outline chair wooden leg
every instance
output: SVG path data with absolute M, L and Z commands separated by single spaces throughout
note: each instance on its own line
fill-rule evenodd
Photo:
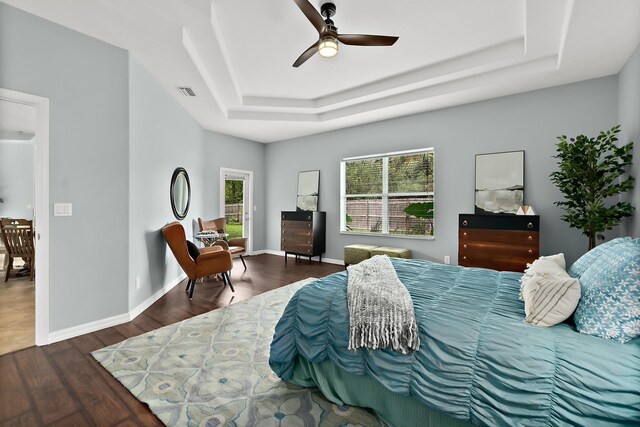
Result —
M 232 292 L 236 292 L 235 291 L 231 282 L 230 277 L 228 272 L 223 273 L 223 275 L 224 277 L 225 275 L 228 284 Z
M 7 265 L 7 271 L 6 269 L 5 280 L 3 281 L 7 282 L 8 280 L 9 275 L 12 268 L 13 262 L 13 258 L 9 257 L 9 261 Z
M 243 264 L 244 268 L 244 270 L 247 270 L 247 267 L 244 259 L 242 255 L 239 255 L 240 258 Z
M 189 299 L 191 300 L 193 296 L 195 286 L 196 282 L 197 281 L 193 280 L 191 282 L 191 286 L 189 295 Z

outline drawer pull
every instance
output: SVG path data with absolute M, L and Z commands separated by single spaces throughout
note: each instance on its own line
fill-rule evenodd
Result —
M 465 243 L 463 246 L 464 249 L 467 249 L 467 245 Z
M 467 257 L 465 256 L 463 256 L 463 260 L 467 260 Z
M 467 226 L 468 225 L 468 221 L 467 220 L 463 220 L 463 226 Z
M 532 227 L 533 229 L 533 225 L 530 221 L 527 225 L 527 228 L 531 229 Z
M 310 220 L 313 218 L 310 216 L 308 216 L 307 219 Z
M 309 229 L 311 226 L 311 224 L 309 223 L 307 225 Z
M 533 252 L 530 248 L 528 251 L 529 254 L 532 254 Z
M 533 240 L 533 237 L 532 236 L 528 236 L 528 240 L 531 241 Z
M 467 237 L 467 233 L 465 232 L 464 231 L 463 236 Z

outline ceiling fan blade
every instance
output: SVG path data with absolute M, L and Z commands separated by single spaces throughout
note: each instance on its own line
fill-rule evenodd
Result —
M 346 45 L 371 46 L 390 46 L 394 44 L 398 39 L 398 37 L 394 36 L 367 35 L 355 34 L 338 34 L 337 39 L 341 42 Z
M 308 0 L 294 0 L 294 1 L 307 18 L 317 30 L 319 34 L 323 33 L 327 30 L 327 26 L 324 20 L 318 11 L 311 4 Z
M 318 50 L 319 41 L 317 41 L 304 52 L 298 58 L 293 64 L 293 67 L 298 67 L 301 65 L 314 55 Z

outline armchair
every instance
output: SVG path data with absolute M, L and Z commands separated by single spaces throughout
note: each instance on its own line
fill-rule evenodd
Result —
M 167 243 L 179 264 L 187 275 L 189 280 L 186 289 L 189 294 L 189 298 L 192 299 L 196 281 L 201 278 L 211 275 L 220 274 L 225 285 L 228 284 L 232 292 L 235 292 L 230 279 L 229 272 L 233 268 L 233 263 L 230 252 L 225 250 L 221 246 L 216 246 L 208 248 L 199 249 L 191 242 L 187 241 L 183 226 L 179 222 L 175 221 L 164 226 L 162 232 Z
M 245 271 L 247 268 L 243 255 L 246 254 L 247 242 L 247 237 L 241 237 L 239 238 L 233 238 L 226 240 L 220 240 L 213 243 L 212 247 L 220 246 L 229 251 L 233 257 L 239 257 L 243 264 Z M 223 217 L 212 220 L 204 220 L 198 217 L 198 223 L 201 231 L 209 230 L 216 231 L 220 233 L 226 233 L 225 229 L 226 225 L 226 219 Z

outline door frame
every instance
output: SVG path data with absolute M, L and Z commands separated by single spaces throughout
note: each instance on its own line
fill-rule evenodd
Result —
M 50 311 L 49 302 L 49 278 L 50 268 L 49 223 L 50 219 L 49 214 L 49 99 L 42 97 L 6 89 L 0 87 L 0 100 L 27 105 L 35 107 L 35 186 L 34 200 L 36 227 L 35 249 L 37 254 L 35 258 L 35 344 L 40 346 L 49 344 L 49 333 L 50 329 L 49 318 Z
M 246 227 L 247 247 L 246 249 L 247 255 L 252 255 L 253 251 L 253 214 L 254 210 L 253 197 L 253 171 L 249 171 L 224 167 L 220 167 L 220 181 L 219 204 L 220 216 L 224 217 L 226 214 L 224 209 L 225 205 L 225 181 L 227 177 L 231 178 L 236 177 L 240 179 L 244 179 L 246 183 L 244 198 L 245 208 L 243 223 L 246 221 Z

